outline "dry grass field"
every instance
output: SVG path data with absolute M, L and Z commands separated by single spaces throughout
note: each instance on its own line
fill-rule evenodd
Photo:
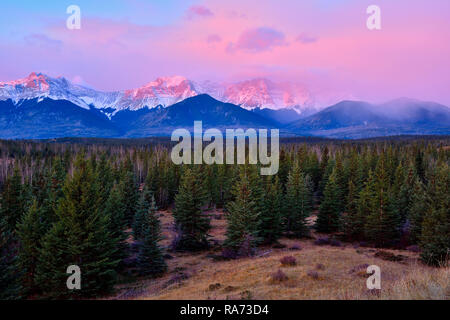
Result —
M 363 247 L 358 247 L 345 242 L 339 246 L 324 245 L 320 246 L 314 244 L 314 239 L 301 240 L 289 239 L 280 239 L 285 248 L 262 247 L 255 257 L 226 261 L 216 261 L 220 251 L 201 252 L 197 254 L 185 253 L 169 253 L 172 259 L 167 259 L 169 270 L 163 277 L 155 279 L 142 279 L 136 282 L 117 285 L 117 294 L 111 299 L 290 299 L 450 299 L 450 268 L 432 268 L 419 263 L 418 253 L 401 250 L 383 250 L 381 256 L 378 249 Z M 381 269 L 381 290 L 368 290 L 366 286 L 367 275 L 366 270 L 367 265 L 378 265 Z M 224 238 L 226 223 L 222 212 L 214 212 L 212 238 L 221 242 Z M 167 247 L 175 234 L 171 231 L 172 219 L 171 212 L 162 212 L 161 220 L 163 224 L 164 234 L 163 246 Z M 296 261 L 295 265 L 281 266 L 280 259 L 286 256 L 293 256 Z M 271 276 L 279 270 L 284 275 L 275 279 Z

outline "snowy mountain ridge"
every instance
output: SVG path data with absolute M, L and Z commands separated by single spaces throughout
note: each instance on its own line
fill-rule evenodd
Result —
M 312 97 L 306 88 L 292 83 L 280 83 L 261 78 L 232 83 L 216 83 L 209 81 L 198 83 L 181 76 L 160 77 L 138 88 L 120 91 L 107 92 L 99 91 L 79 85 L 73 83 L 63 77 L 53 78 L 41 73 L 33 72 L 26 78 L 5 82 L 0 82 L 0 100 L 6 100 L 10 99 L 17 104 L 22 100 L 50 98 L 54 100 L 67 100 L 84 109 L 97 108 L 109 117 L 122 110 L 138 110 L 146 107 L 150 109 L 159 106 L 167 107 L 190 97 L 205 93 L 221 101 L 235 104 L 249 110 L 266 108 L 276 110 L 287 108 L 295 111 L 300 114 L 305 110 L 309 110 L 314 107 Z

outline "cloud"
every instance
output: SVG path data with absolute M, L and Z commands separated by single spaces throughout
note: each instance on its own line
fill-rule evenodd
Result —
M 62 48 L 63 44 L 63 42 L 59 40 L 53 39 L 43 34 L 31 34 L 26 36 L 25 35 L 24 39 L 27 45 L 35 46 L 40 47 L 44 47 L 50 49 L 58 50 Z
M 298 36 L 297 35 L 296 41 L 297 41 L 304 44 L 314 43 L 317 42 L 318 38 L 307 34 L 305 33 L 303 33 Z
M 214 15 L 212 11 L 208 8 L 204 6 L 191 6 L 187 11 L 188 18 L 203 17 L 210 17 Z
M 206 38 L 207 43 L 211 44 L 212 43 L 221 42 L 222 40 L 222 38 L 217 34 L 210 34 L 209 36 L 208 34 L 207 40 Z
M 286 45 L 285 36 L 283 33 L 274 29 L 266 27 L 258 27 L 260 28 L 251 29 L 244 31 L 240 36 L 235 44 L 230 44 L 228 47 L 228 51 L 237 50 L 242 50 L 256 53 L 270 50 L 275 47 L 280 46 Z

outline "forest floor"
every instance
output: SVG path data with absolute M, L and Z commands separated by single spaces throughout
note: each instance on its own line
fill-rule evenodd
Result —
M 314 239 L 291 239 L 284 238 L 279 241 L 282 245 L 275 248 L 271 246 L 259 248 L 255 257 L 224 261 L 218 259 L 222 251 L 218 249 L 196 253 L 186 253 L 168 252 L 171 258 L 166 260 L 168 267 L 168 272 L 158 279 L 141 279 L 137 281 L 117 285 L 116 294 L 108 299 L 192 299 L 196 300 L 211 299 L 387 299 L 450 299 L 450 268 L 433 268 L 420 263 L 418 253 L 404 250 L 391 250 L 362 247 L 349 243 L 342 243 L 338 246 L 314 244 Z M 226 221 L 221 210 L 209 213 L 213 216 L 211 233 L 212 238 L 220 243 L 225 239 Z M 162 210 L 161 219 L 164 239 L 161 244 L 167 248 L 175 235 L 172 230 L 173 220 L 171 212 Z M 368 265 L 378 265 L 381 270 L 381 290 L 368 290 L 366 284 L 368 275 L 366 269 Z M 293 256 L 296 260 L 296 266 L 281 266 L 280 259 L 286 256 Z M 274 281 L 271 275 L 281 269 L 288 279 L 281 281 Z M 323 236 L 313 233 L 313 238 L 317 238 Z M 313 223 L 315 217 L 311 217 L 309 223 Z

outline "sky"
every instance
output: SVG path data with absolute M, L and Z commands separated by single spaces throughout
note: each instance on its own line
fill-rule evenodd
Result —
M 50 1 L 44 0 L 1 0 L 0 5 L 0 81 L 7 81 L 24 77 L 33 71 L 55 76 L 63 76 L 75 82 L 103 90 L 122 90 L 138 87 L 160 76 L 180 75 L 194 80 L 237 81 L 263 77 L 278 81 L 288 81 L 302 84 L 317 96 L 340 97 L 380 102 L 399 97 L 408 97 L 439 102 L 450 106 L 450 1 L 444 0 L 206 0 L 69 0 Z M 78 5 L 81 10 L 81 30 L 70 30 L 66 26 L 67 15 L 66 10 L 69 5 Z M 381 10 L 381 30 L 369 30 L 365 24 L 369 15 L 365 12 L 369 5 L 378 5 Z

